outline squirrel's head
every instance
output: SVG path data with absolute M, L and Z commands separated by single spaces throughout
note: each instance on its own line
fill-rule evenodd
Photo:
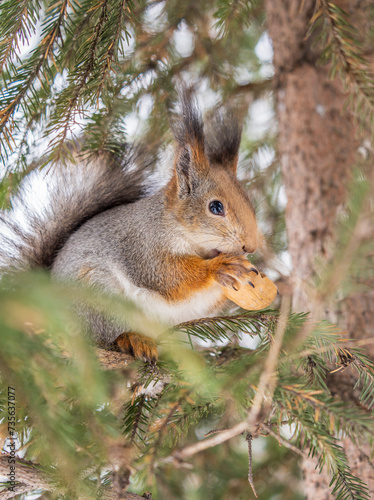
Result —
M 255 252 L 258 244 L 257 224 L 253 206 L 247 194 L 237 179 L 236 171 L 241 133 L 241 128 L 236 120 L 227 112 L 219 112 L 209 120 L 207 137 L 204 136 L 202 119 L 190 95 L 186 91 L 182 97 L 182 119 L 174 128 L 178 144 L 173 175 L 166 189 L 166 198 L 171 214 L 176 217 L 181 229 L 180 238 L 187 239 L 188 248 L 204 258 L 214 257 L 221 253 L 230 253 L 239 254 Z

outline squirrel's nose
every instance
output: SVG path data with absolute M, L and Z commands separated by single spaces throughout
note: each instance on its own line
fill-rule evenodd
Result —
M 244 253 L 251 254 L 255 253 L 256 252 L 256 248 L 255 248 L 248 246 L 244 245 L 243 248 Z

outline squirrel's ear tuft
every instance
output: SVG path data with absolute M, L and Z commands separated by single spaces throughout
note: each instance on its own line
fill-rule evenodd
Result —
M 174 134 L 179 146 L 176 154 L 175 165 L 175 175 L 177 183 L 178 195 L 183 198 L 194 192 L 208 173 L 209 169 L 209 163 L 205 152 L 204 135 L 204 127 L 202 117 L 197 105 L 192 89 L 183 88 L 179 99 L 181 106 L 181 112 L 173 122 L 172 126 Z
M 173 121 L 172 128 L 176 139 L 182 152 L 187 148 L 189 152 L 189 160 L 190 168 L 192 168 L 198 173 L 203 174 L 208 172 L 209 168 L 208 158 L 205 153 L 204 134 L 204 126 L 201 114 L 197 105 L 196 99 L 191 88 L 183 88 L 179 99 L 181 106 L 181 113 L 176 120 Z
M 193 159 L 193 153 L 190 146 L 186 145 L 185 147 L 180 148 L 177 152 L 175 163 L 175 175 L 178 194 L 179 198 L 184 198 L 194 193 L 201 184 L 204 177 L 204 173 L 200 169 L 195 167 L 195 163 Z
M 238 119 L 230 108 L 226 109 L 220 109 L 211 114 L 206 121 L 207 128 L 206 147 L 207 153 L 209 160 L 212 164 L 219 164 L 232 171 L 236 173 L 238 159 L 238 155 L 241 138 L 242 126 Z

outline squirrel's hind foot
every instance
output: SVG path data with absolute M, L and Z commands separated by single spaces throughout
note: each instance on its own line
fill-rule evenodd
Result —
M 114 342 L 114 344 L 119 347 L 121 351 L 131 355 L 136 359 L 142 359 L 148 362 L 156 362 L 158 358 L 158 352 L 157 348 L 156 343 L 153 339 L 139 333 L 135 332 L 123 332 Z

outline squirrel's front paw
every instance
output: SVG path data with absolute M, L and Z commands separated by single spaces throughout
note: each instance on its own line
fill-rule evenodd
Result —
M 137 359 L 143 359 L 149 362 L 153 362 L 157 361 L 158 357 L 158 352 L 157 348 L 156 343 L 153 339 L 139 333 L 133 332 L 123 332 L 113 343 L 118 346 L 122 351 L 133 356 Z
M 227 254 L 222 254 L 215 258 L 217 267 L 215 274 L 217 282 L 221 285 L 226 287 L 230 286 L 235 289 L 239 286 L 238 282 L 242 282 L 248 275 L 252 271 L 253 267 L 244 256 L 231 255 Z

